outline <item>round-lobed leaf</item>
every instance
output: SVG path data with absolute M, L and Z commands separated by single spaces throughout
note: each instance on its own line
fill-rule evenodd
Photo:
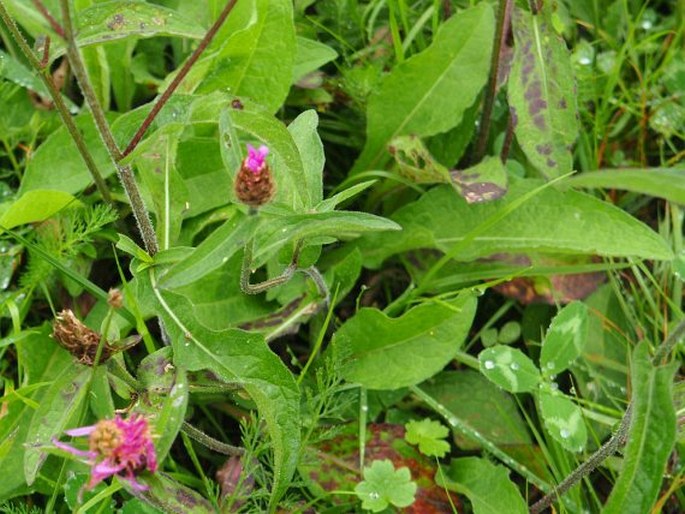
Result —
M 541 370 L 544 376 L 549 377 L 555 375 L 568 368 L 581 354 L 587 338 L 588 330 L 588 308 L 583 302 L 572 302 L 563 308 L 553 319 L 543 342 L 540 360 Z
M 580 408 L 568 398 L 557 392 L 551 391 L 541 391 L 539 397 L 540 409 L 543 420 L 548 433 L 567 450 L 574 452 L 579 452 L 584 449 L 587 441 L 587 432 Z
M 524 353 L 517 349 L 502 345 L 497 345 L 480 352 L 479 357 L 480 369 L 484 376 L 497 385 L 510 392 L 514 393 L 531 391 L 536 388 L 540 380 L 540 373 L 535 365 Z

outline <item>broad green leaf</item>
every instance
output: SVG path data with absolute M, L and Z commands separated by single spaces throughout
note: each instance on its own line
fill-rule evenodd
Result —
M 507 171 L 505 166 L 499 157 L 488 156 L 482 162 L 463 170 L 455 170 L 451 171 L 451 175 L 454 187 L 458 190 L 460 194 L 469 204 L 473 203 L 486 202 L 501 198 L 507 191 Z
M 327 45 L 317 41 L 296 35 L 296 49 L 292 72 L 293 84 L 307 74 L 315 71 L 325 64 L 337 58 L 338 54 L 334 49 Z
M 350 382 L 356 382 L 369 389 L 396 389 L 420 383 L 440 371 L 454 356 L 463 342 L 471 326 L 477 303 L 475 297 L 468 293 L 464 293 L 451 303 L 426 303 L 413 308 L 398 318 L 391 318 L 377 309 L 363 308 L 341 326 L 334 335 L 332 344 L 336 356 L 344 366 L 343 377 Z
M 676 432 L 676 416 L 672 399 L 673 378 L 677 367 L 676 363 L 665 366 L 655 366 L 650 362 L 648 344 L 644 342 L 636 347 L 633 353 L 631 376 L 633 409 L 630 431 L 624 453 L 623 465 L 617 481 L 601 514 L 638 514 L 650 512 L 659 494 L 665 468 L 675 442 Z
M 540 381 L 540 373 L 534 363 L 522 352 L 518 349 L 503 345 L 496 345 L 482 351 L 478 357 L 481 373 L 495 384 L 507 391 L 515 393 L 532 391 L 537 388 Z
M 447 408 L 452 413 L 494 444 L 500 447 L 528 445 L 532 443 L 527 427 L 520 414 L 515 401 L 510 395 L 475 371 L 471 370 L 462 370 L 457 372 L 451 371 L 443 372 L 423 385 L 424 390 Z M 480 448 L 479 443 L 456 432 L 455 433 L 459 447 L 465 450 L 472 450 Z
M 64 430 L 68 428 L 69 422 L 77 417 L 82 408 L 87 392 L 86 384 L 91 376 L 92 369 L 85 366 L 70 365 L 64 368 L 42 399 L 39 407 L 35 412 L 32 418 L 26 440 L 27 445 L 24 457 L 24 472 L 28 485 L 33 484 L 41 467 L 48 455 L 42 451 L 42 447 L 50 445 L 52 437 L 60 438 Z
M 443 481 L 446 488 L 466 496 L 472 504 L 474 514 L 525 514 L 529 511 L 515 483 L 510 479 L 508 470 L 503 466 L 494 464 L 487 460 L 475 457 L 466 457 L 452 460 L 448 468 L 443 468 L 444 473 L 436 474 L 436 480 Z
M 604 188 L 625 190 L 665 199 L 685 206 L 685 170 L 675 169 L 647 168 L 649 169 L 617 169 L 586 172 L 570 178 L 565 184 L 572 187 L 595 188 Z
M 395 469 L 391 460 L 374 460 L 369 467 L 365 467 L 363 471 L 364 480 L 357 485 L 354 490 L 356 494 L 362 502 L 362 507 L 373 512 L 382 512 L 391 504 L 397 507 L 409 507 L 414 501 L 417 488 L 417 484 L 411 480 L 411 471 L 406 467 Z
M 175 361 L 185 366 L 188 371 L 209 370 L 225 381 L 239 383 L 256 403 L 260 418 L 264 419 L 270 436 L 274 454 L 273 461 L 274 479 L 271 500 L 274 506 L 286 490 L 295 471 L 300 449 L 300 396 L 298 387 L 292 375 L 282 362 L 267 346 L 262 336 L 235 329 L 209 330 L 194 318 L 192 305 L 184 296 L 167 291 L 158 288 L 154 268 L 149 270 L 150 283 L 159 314 L 163 320 L 171 338 Z
M 197 89 L 197 93 L 207 93 L 212 91 L 229 89 L 232 94 L 247 97 L 264 106 L 268 111 L 273 112 L 280 108 L 286 97 L 292 83 L 293 63 L 296 49 L 292 2 L 288 0 L 258 0 L 256 4 L 257 8 L 257 22 L 245 29 L 236 32 L 229 37 L 213 62 L 210 70 Z
M 566 449 L 572 452 L 582 452 L 587 442 L 587 430 L 580 408 L 568 398 L 556 391 L 540 391 L 539 398 L 541 415 L 547 432 Z
M 79 205 L 80 203 L 70 194 L 62 191 L 54 190 L 33 190 L 23 194 L 16 200 L 10 204 L 0 217 L 0 226 L 4 229 L 11 229 L 20 225 L 43 221 L 53 216 L 70 205 Z
M 169 288 L 176 288 L 193 282 L 217 269 L 225 263 L 237 252 L 243 249 L 246 242 L 252 237 L 259 227 L 260 219 L 255 216 L 247 216 L 236 210 L 231 217 L 212 233 L 195 249 L 191 255 L 170 268 L 168 272 L 162 276 L 163 286 Z
M 413 134 L 422 137 L 444 132 L 459 124 L 464 113 L 475 101 L 487 79 L 494 31 L 494 15 L 490 4 L 483 2 L 472 8 L 456 14 L 442 24 L 433 42 L 427 49 L 399 64 L 383 80 L 380 86 L 369 98 L 366 144 L 352 171 L 381 168 L 389 157 L 385 146 L 396 136 Z
M 540 357 L 540 365 L 542 373 L 547 377 L 555 375 L 566 369 L 582 354 L 588 332 L 588 308 L 583 302 L 572 302 L 563 308 L 554 318 L 544 339 Z
M 399 226 L 390 220 L 364 212 L 350 211 L 331 211 L 321 213 L 299 214 L 268 219 L 263 222 L 261 228 L 255 233 L 256 248 L 254 256 L 254 262 L 257 267 L 262 264 L 287 243 L 292 241 L 325 238 L 337 240 L 344 240 L 354 238 L 366 232 L 398 230 Z
M 450 447 L 449 442 L 442 440 L 447 437 L 449 433 L 449 429 L 440 423 L 430 419 L 426 418 L 421 420 L 412 420 L 405 425 L 406 432 L 405 436 L 405 440 L 411 444 L 418 445 L 420 452 L 424 455 L 431 457 L 442 457 L 449 451 Z
M 468 204 L 456 194 L 451 187 L 442 186 L 431 189 L 418 200 L 396 211 L 391 218 L 402 226 L 402 232 L 367 235 L 359 243 L 365 259 L 365 265 L 376 268 L 390 255 L 418 248 L 437 248 L 445 253 L 469 236 L 468 244 L 463 245 L 454 259 L 460 261 L 468 261 L 498 253 L 546 252 L 572 254 L 593 254 L 605 256 L 631 256 L 643 258 L 670 260 L 674 256 L 662 238 L 648 227 L 619 208 L 585 194 L 573 191 L 562 192 L 549 187 L 539 192 L 492 225 L 481 228 L 489 219 L 501 216 L 502 209 L 541 184 L 536 180 L 522 180 L 511 184 L 509 193 L 503 199 L 482 204 Z
M 134 411 L 145 415 L 151 425 L 155 437 L 154 442 L 158 460 L 163 460 L 177 436 L 185 417 L 189 394 L 188 380 L 182 361 L 173 361 L 171 348 L 165 347 L 145 357 L 138 367 L 138 377 L 143 391 L 136 406 Z
M 129 0 L 116 0 L 97 3 L 77 13 L 76 19 L 78 27 L 77 34 L 77 45 L 82 46 L 98 44 L 130 37 L 174 36 L 195 39 L 204 37 L 205 31 L 203 27 L 195 23 L 192 18 L 182 17 L 174 10 L 158 5 L 154 5 L 143 1 Z
M 291 122 L 288 128 L 299 151 L 304 170 L 305 182 L 302 186 L 308 190 L 307 200 L 311 203 L 305 207 L 310 208 L 319 203 L 323 200 L 323 171 L 325 160 L 323 145 L 317 131 L 319 120 L 317 113 L 313 109 L 304 112 Z
M 10 55 L 0 49 L 0 77 L 16 84 L 22 87 L 38 93 L 44 97 L 48 97 L 49 93 L 43 82 L 33 73 L 26 68 L 24 64 L 16 60 Z
M 154 474 L 143 474 L 137 477 L 138 481 L 147 486 L 149 490 L 141 491 L 134 490 L 125 479 L 118 482 L 133 495 L 140 500 L 164 512 L 177 512 L 187 514 L 214 514 L 218 511 L 211 503 L 196 491 L 184 485 L 162 472 L 158 472 Z
M 32 489 L 27 487 L 24 474 L 24 461 L 26 437 L 36 406 L 42 403 L 42 399 L 50 390 L 55 380 L 64 369 L 72 366 L 71 355 L 54 342 L 49 335 L 49 327 L 45 326 L 39 333 L 31 334 L 16 343 L 19 360 L 24 366 L 26 385 L 20 388 L 13 394 L 6 389 L 0 408 L 4 411 L 0 418 L 0 468 L 4 472 L 0 484 L 0 501 L 21 494 L 27 493 Z
M 62 126 L 51 134 L 36 150 L 28 162 L 20 187 L 20 193 L 38 189 L 57 190 L 74 194 L 82 190 L 92 183 L 92 178 L 68 131 Z M 114 172 L 114 167 L 107 151 L 99 136 L 91 115 L 86 113 L 73 118 L 84 138 L 88 143 L 88 148 L 98 169 L 105 178 Z M 114 116 L 108 116 L 108 120 L 112 122 Z
M 572 148 L 578 133 L 577 108 L 572 64 L 565 42 L 554 30 L 549 20 L 550 4 L 546 3 L 539 15 L 533 15 L 524 9 L 514 5 L 512 24 L 515 41 L 515 51 L 508 86 L 508 96 L 514 122 L 516 138 L 529 160 L 544 177 L 555 178 L 573 170 Z

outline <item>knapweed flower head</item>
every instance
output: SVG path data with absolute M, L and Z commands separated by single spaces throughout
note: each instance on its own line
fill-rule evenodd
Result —
M 256 149 L 251 145 L 247 144 L 247 149 L 248 153 L 237 173 L 235 184 L 235 192 L 238 199 L 241 202 L 255 208 L 265 204 L 272 199 L 275 191 L 275 184 L 268 164 L 265 159 L 269 153 L 269 148 L 263 145 Z
M 53 439 L 55 446 L 77 456 L 86 458 L 86 463 L 91 466 L 91 476 L 86 488 L 91 489 L 106 478 L 116 475 L 122 477 L 136 490 L 146 490 L 148 487 L 138 482 L 136 478 L 137 474 L 145 470 L 152 472 L 157 471 L 157 462 L 155 450 L 147 420 L 142 415 L 134 414 L 127 419 L 123 419 L 118 415 L 113 419 L 102 420 L 93 425 L 67 430 L 66 434 L 74 437 L 89 436 L 89 450 L 80 450 L 60 441 Z

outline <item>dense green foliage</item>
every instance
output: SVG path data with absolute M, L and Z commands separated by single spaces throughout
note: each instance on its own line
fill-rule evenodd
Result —
M 685 3 L 662 0 L 451 0 L 203 0 L 0 0 L 0 430 L 0 512 L 184 513 L 235 512 L 541 512 L 552 503 L 558 513 L 684 512 L 682 339 L 685 268 Z M 101 481 L 95 471 L 121 441 L 96 432 L 67 430 L 141 415 L 148 425 L 158 461 L 125 462 Z

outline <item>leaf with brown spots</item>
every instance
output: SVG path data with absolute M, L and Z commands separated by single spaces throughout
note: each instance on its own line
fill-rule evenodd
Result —
M 400 136 L 393 139 L 388 148 L 398 165 L 398 171 L 400 175 L 418 184 L 447 183 L 451 183 L 450 175 L 446 167 L 437 162 L 425 146 L 419 137 L 412 135 L 410 136 Z
M 549 179 L 568 173 L 573 169 L 572 148 L 578 133 L 578 126 L 574 76 L 569 54 L 563 39 L 555 32 L 552 25 L 549 2 L 545 2 L 545 6 L 539 14 L 533 15 L 521 8 L 514 7 L 512 24 L 515 41 L 515 50 L 508 88 L 508 97 L 515 126 L 515 133 L 520 146 L 533 166 L 544 176 Z
M 453 170 L 450 172 L 454 186 L 469 204 L 485 202 L 495 200 L 502 197 L 507 191 L 507 172 L 505 167 L 499 158 L 490 156 L 486 158 L 476 165 L 464 170 Z

